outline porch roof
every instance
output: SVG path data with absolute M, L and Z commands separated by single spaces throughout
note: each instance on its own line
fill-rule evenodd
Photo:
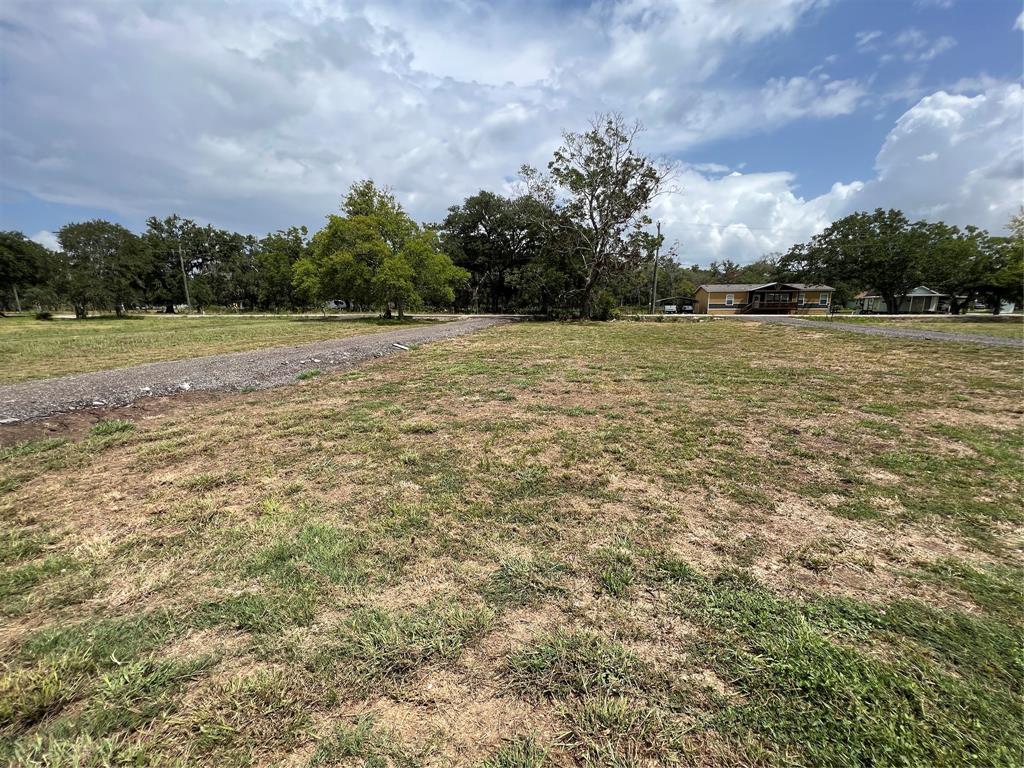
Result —
M 801 291 L 817 291 L 832 292 L 835 288 L 822 284 L 814 284 L 779 282 L 771 282 L 766 284 L 705 284 L 698 287 L 709 293 L 732 292 L 747 292 L 773 288 L 777 286 L 781 289 L 789 289 Z

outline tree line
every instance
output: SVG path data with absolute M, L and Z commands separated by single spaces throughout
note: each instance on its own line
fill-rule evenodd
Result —
M 56 233 L 60 248 L 54 252 L 15 232 L 0 232 L 0 306 L 7 309 L 73 307 L 77 318 L 96 310 L 120 313 L 138 307 L 234 308 L 238 310 L 295 311 L 338 302 L 351 309 L 404 313 L 419 308 L 608 318 L 618 307 L 651 308 L 656 296 L 666 302 L 691 296 L 701 283 L 764 283 L 780 279 L 834 284 L 839 303 L 865 288 L 875 288 L 891 307 L 915 285 L 924 284 L 953 296 L 955 312 L 975 301 L 1019 300 L 1024 277 L 1024 214 L 1014 218 L 1009 237 L 994 236 L 980 229 L 910 221 L 897 210 L 857 213 L 838 221 L 806 243 L 742 266 L 726 259 L 703 267 L 679 265 L 679 243 L 668 246 L 648 212 L 658 196 L 672 191 L 669 165 L 645 156 L 634 143 L 642 127 L 610 113 L 595 118 L 587 131 L 567 134 L 544 171 L 523 165 L 518 190 L 509 196 L 483 190 L 450 207 L 442 221 L 426 225 L 412 220 L 390 190 L 365 179 L 354 184 L 322 228 L 311 236 L 304 226 L 280 230 L 261 238 L 199 224 L 177 215 L 150 218 L 139 235 L 116 223 L 98 220 L 67 224 Z

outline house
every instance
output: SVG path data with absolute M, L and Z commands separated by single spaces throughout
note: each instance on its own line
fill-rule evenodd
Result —
M 699 286 L 695 294 L 695 312 L 703 314 L 819 314 L 828 312 L 834 288 L 826 285 L 780 282 L 763 284 L 709 284 Z
M 950 297 L 924 286 L 917 286 L 899 299 L 897 314 L 923 314 L 949 311 Z M 858 294 L 855 298 L 859 311 L 865 313 L 891 313 L 888 309 L 885 301 L 877 291 L 869 290 Z

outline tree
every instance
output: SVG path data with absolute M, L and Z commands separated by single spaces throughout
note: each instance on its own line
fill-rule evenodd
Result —
M 375 301 L 374 276 L 392 251 L 381 234 L 379 221 L 374 216 L 360 215 L 348 217 L 330 215 L 326 226 L 314 235 L 308 253 L 296 262 L 293 284 L 299 296 L 308 304 L 322 304 L 333 299 L 343 298 L 350 304 L 373 305 Z
M 413 282 L 416 296 L 424 303 L 439 307 L 451 307 L 455 300 L 455 291 L 471 278 L 467 270 L 454 265 L 450 257 L 441 251 L 437 232 L 431 229 L 425 229 L 407 240 L 400 254 L 403 259 L 413 270 Z
M 331 299 L 344 298 L 351 304 L 382 307 L 389 316 L 392 303 L 403 318 L 406 308 L 425 302 L 449 306 L 454 302 L 454 290 L 468 278 L 468 272 L 455 266 L 441 250 L 438 235 L 432 229 L 423 229 L 407 215 L 389 191 L 377 188 L 371 180 L 353 184 L 342 206 L 347 216 L 330 215 L 325 227 L 314 235 L 307 253 L 294 264 L 293 285 L 300 296 L 311 303 L 322 303 Z
M 192 303 L 191 282 L 202 268 L 203 235 L 200 228 L 191 220 L 173 214 L 163 219 L 153 217 L 147 218 L 147 227 L 142 237 L 153 256 L 152 269 L 146 280 L 147 301 L 152 304 L 163 304 L 167 314 L 174 314 L 176 305 Z
M 378 188 L 372 180 L 367 179 L 355 183 L 351 186 L 342 203 L 342 209 L 348 218 L 363 217 L 373 221 L 379 235 L 388 246 L 392 254 L 398 254 L 408 238 L 416 234 L 418 226 L 408 215 L 389 188 Z
M 492 312 L 507 311 L 515 306 L 518 289 L 509 282 L 515 273 L 541 254 L 545 234 L 543 224 L 550 212 L 537 201 L 527 196 L 507 198 L 485 190 L 465 199 L 461 205 L 451 207 L 441 227 L 443 246 L 455 263 L 467 269 L 470 275 L 468 302 Z
M 984 231 L 970 226 L 963 231 L 954 226 L 948 226 L 940 222 L 928 226 L 932 244 L 928 261 L 925 267 L 925 279 L 928 285 L 950 296 L 950 312 L 955 315 L 963 312 L 979 297 L 992 292 L 999 266 L 999 250 L 997 241 Z
M 142 299 L 145 293 L 144 277 L 152 270 L 151 253 L 142 240 L 121 225 L 97 219 L 86 222 L 66 225 L 58 231 L 58 238 L 65 256 L 65 268 L 61 282 L 63 293 L 74 306 L 76 317 L 84 318 L 90 308 L 113 308 L 120 317 L 125 307 Z
M 998 314 L 1003 301 L 1013 302 L 1020 306 L 1024 303 L 1024 206 L 1008 223 L 1010 236 L 991 238 L 990 242 L 994 250 L 995 269 L 988 301 L 994 314 Z
M 390 304 L 394 304 L 398 312 L 399 319 L 404 319 L 404 311 L 405 307 L 420 300 L 414 284 L 415 274 L 414 268 L 409 263 L 403 255 L 387 256 L 373 280 L 373 287 L 379 301 L 385 306 L 387 315 L 390 316 Z
M 810 243 L 795 245 L 782 260 L 779 268 L 813 282 L 829 282 L 846 281 L 877 290 L 890 312 L 898 313 L 899 302 L 912 288 L 921 282 L 924 266 L 933 240 L 927 224 L 921 222 L 911 225 L 901 211 L 876 209 L 873 213 L 858 212 L 834 222 L 822 233 L 813 237 Z
M 258 300 L 261 307 L 276 309 L 294 309 L 297 301 L 292 281 L 295 264 L 306 255 L 308 247 L 308 232 L 305 226 L 293 227 L 270 234 L 261 240 L 256 258 Z
M 2 231 L 0 235 L 0 309 L 9 306 L 6 302 L 11 301 L 15 309 L 21 312 L 21 296 L 18 291 L 45 285 L 49 280 L 49 273 L 52 266 L 53 254 L 45 247 L 27 238 L 23 233 L 14 231 Z
M 563 133 L 563 144 L 555 152 L 545 177 L 529 166 L 523 166 L 522 174 L 532 194 L 566 216 L 579 231 L 577 247 L 573 254 L 580 261 L 584 277 L 579 304 L 582 317 L 591 317 L 593 292 L 615 271 L 639 265 L 647 256 L 643 232 L 652 222 L 646 211 L 665 185 L 670 169 L 654 162 L 635 149 L 635 139 L 642 129 L 639 123 L 627 124 L 620 114 L 607 114 L 595 118 L 585 133 Z

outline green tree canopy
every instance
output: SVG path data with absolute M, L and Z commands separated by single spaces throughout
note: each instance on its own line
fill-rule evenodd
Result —
M 145 295 L 145 277 L 152 269 L 152 255 L 143 240 L 120 225 L 98 219 L 85 222 L 65 225 L 57 234 L 65 259 L 65 269 L 59 279 L 60 291 L 67 300 L 74 305 L 77 318 L 85 317 L 90 308 L 114 309 L 119 316 L 127 305 L 142 301 Z
M 669 176 L 669 167 L 658 164 L 638 151 L 634 143 L 642 128 L 639 123 L 629 124 L 619 114 L 607 114 L 595 118 L 587 132 L 563 134 L 563 143 L 555 152 L 545 177 L 529 166 L 522 167 L 522 174 L 534 196 L 548 203 L 574 224 L 579 233 L 574 254 L 579 261 L 584 275 L 579 304 L 582 316 L 591 317 L 591 300 L 595 290 L 615 271 L 639 267 L 648 256 L 644 229 L 652 223 L 647 211 Z

